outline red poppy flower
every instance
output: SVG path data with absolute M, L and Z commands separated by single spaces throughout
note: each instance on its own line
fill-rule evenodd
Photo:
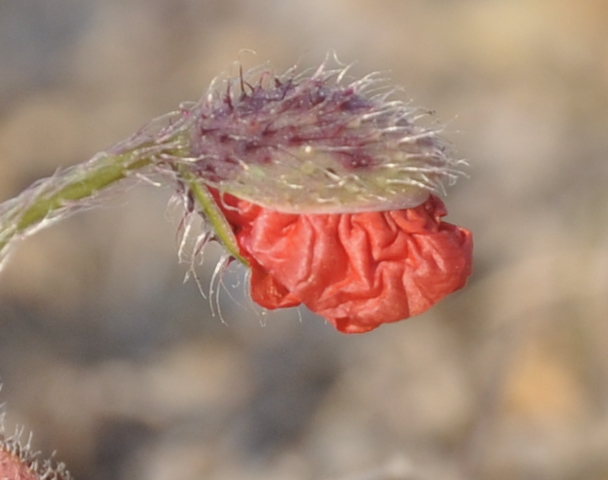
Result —
M 452 184 L 458 175 L 460 161 L 452 157 L 437 128 L 418 124 L 425 114 L 401 101 L 387 101 L 387 95 L 370 92 L 379 86 L 372 76 L 344 84 L 345 69 L 327 69 L 328 61 L 311 75 L 290 71 L 279 77 L 263 70 L 257 82 L 243 77 L 227 81 L 226 91 L 212 89 L 206 99 L 189 110 L 192 123 L 188 170 L 212 192 L 217 205 L 202 208 L 215 229 L 216 237 L 226 245 L 233 256 L 248 262 L 252 270 L 251 289 L 253 300 L 270 310 L 302 304 L 329 319 L 341 332 L 361 333 L 423 312 L 451 292 L 463 287 L 471 272 L 472 240 L 471 232 L 442 221 L 447 212 L 437 193 L 442 193 L 445 184 Z M 242 92 L 234 93 L 239 84 Z
M 440 220 L 447 213 L 443 201 L 432 195 L 418 207 L 391 211 L 333 214 L 293 214 L 274 211 L 230 195 L 219 196 L 215 190 L 216 200 L 233 230 L 242 254 L 249 262 L 252 270 L 251 291 L 253 300 L 269 309 L 295 306 L 303 303 L 311 310 L 325 317 L 343 333 L 363 333 L 381 325 L 422 313 L 450 293 L 464 286 L 471 272 L 472 256 L 472 236 L 469 231 Z

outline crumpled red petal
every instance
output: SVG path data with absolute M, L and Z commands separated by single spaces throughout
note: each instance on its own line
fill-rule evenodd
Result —
M 243 256 L 249 260 L 252 269 L 251 290 L 253 300 L 269 309 L 295 306 L 303 303 L 311 310 L 325 317 L 343 333 L 362 333 L 374 329 L 383 324 L 397 321 L 422 313 L 447 295 L 464 286 L 472 268 L 472 235 L 470 231 L 442 221 L 447 212 L 443 202 L 432 194 L 426 202 L 415 208 L 392 211 L 343 214 L 288 214 L 269 210 L 247 201 L 226 194 L 220 199 L 215 191 L 216 198 L 235 234 Z

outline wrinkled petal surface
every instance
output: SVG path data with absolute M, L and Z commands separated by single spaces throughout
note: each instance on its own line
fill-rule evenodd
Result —
M 251 289 L 253 301 L 269 309 L 294 306 L 304 303 L 311 310 L 325 317 L 341 331 L 347 333 L 363 333 L 386 323 L 398 321 L 423 312 L 450 293 L 463 287 L 471 273 L 472 259 L 472 234 L 466 229 L 441 221 L 447 212 L 442 201 L 432 194 L 424 204 L 414 208 L 392 211 L 339 214 L 296 214 L 280 213 L 225 194 L 218 202 L 234 231 L 243 255 L 249 260 L 252 268 Z

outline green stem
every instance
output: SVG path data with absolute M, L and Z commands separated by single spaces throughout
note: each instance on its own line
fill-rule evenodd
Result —
M 141 144 L 122 153 L 104 152 L 85 163 L 68 168 L 51 177 L 36 183 L 14 198 L 0 205 L 0 268 L 11 246 L 18 240 L 53 222 L 90 206 L 91 202 L 99 192 L 107 189 L 128 176 L 153 164 L 165 154 L 175 158 L 184 157 L 183 147 L 184 139 L 175 136 L 172 141 L 164 145 L 152 144 Z M 203 210 L 216 235 L 231 255 L 247 266 L 247 261 L 240 253 L 237 241 L 231 228 L 209 191 L 190 170 L 186 164 L 182 164 L 179 169 L 180 177 L 185 181 Z
M 150 164 L 151 160 L 147 158 L 140 159 L 132 163 L 124 162 L 120 155 L 114 158 L 110 157 L 111 163 L 88 175 L 75 176 L 72 183 L 68 184 L 56 193 L 39 198 L 32 206 L 23 213 L 17 226 L 17 230 L 21 231 L 42 220 L 52 212 L 63 207 L 70 202 L 89 198 L 105 188 L 125 178 L 129 172 L 140 169 Z
M 12 243 L 43 226 L 68 214 L 88 206 L 84 200 L 93 198 L 99 192 L 127 177 L 130 173 L 150 165 L 153 161 L 152 156 L 139 156 L 135 150 L 120 154 L 103 153 L 83 165 L 77 165 L 59 172 L 54 176 L 36 183 L 16 197 L 0 205 L 0 267 Z
M 199 182 L 195 175 L 186 167 L 182 166 L 180 169 L 180 175 L 193 193 L 196 199 L 202 208 L 208 220 L 212 225 L 214 232 L 231 255 L 245 265 L 248 265 L 248 261 L 241 255 L 237 240 L 229 224 L 208 189 L 203 183 Z

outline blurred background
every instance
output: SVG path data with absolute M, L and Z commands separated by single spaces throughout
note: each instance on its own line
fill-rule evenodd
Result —
M 313 479 L 343 480 L 608 479 L 608 3 L 603 0 L 255 0 L 5 0 L 0 3 L 0 200 L 9 199 L 36 179 L 84 160 L 130 134 L 147 121 L 201 95 L 216 74 L 269 61 L 279 72 L 299 62 L 304 66 L 317 66 L 330 48 L 359 75 L 382 70 L 404 89 L 403 98 L 436 111 L 460 157 L 469 159 L 469 177 L 448 192 L 449 221 L 470 228 L 476 237 L 475 272 L 467 288 L 451 296 L 424 315 L 359 336 L 345 336 L 304 309 L 264 314 L 247 300 L 244 272 L 236 267 L 226 274 L 219 300 L 223 317 L 214 316 L 193 280 L 182 284 L 188 266 L 177 262 L 177 214 L 166 207 L 172 191 L 143 185 L 119 194 L 104 208 L 77 214 L 20 244 L 0 277 L 0 401 L 7 401 L 7 431 L 18 425 L 34 432 L 34 447 L 63 460 L 78 480 Z M 198 272 L 205 291 L 221 251 L 211 246 Z

